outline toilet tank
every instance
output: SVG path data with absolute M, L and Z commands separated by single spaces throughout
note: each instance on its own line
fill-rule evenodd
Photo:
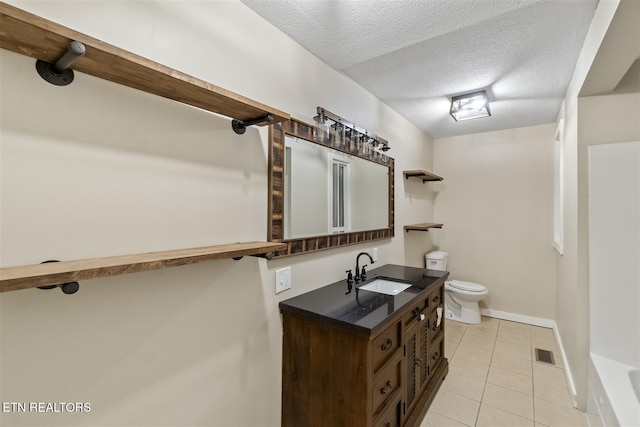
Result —
M 425 254 L 426 268 L 429 269 L 446 271 L 447 263 L 448 253 L 443 251 L 433 251 Z

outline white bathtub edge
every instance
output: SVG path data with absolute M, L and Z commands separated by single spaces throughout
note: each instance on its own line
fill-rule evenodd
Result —
M 590 398 L 594 408 L 599 416 L 603 426 L 612 427 L 619 427 L 620 425 L 614 413 L 607 396 L 593 361 L 590 356 L 589 360 L 588 381 L 588 388 L 589 394 L 588 399 Z
M 590 389 L 594 396 L 602 420 L 605 425 L 632 426 L 640 425 L 640 407 L 628 377 L 628 372 L 635 368 L 620 362 L 599 355 L 595 353 L 590 353 Z M 606 374 L 606 380 L 602 377 Z

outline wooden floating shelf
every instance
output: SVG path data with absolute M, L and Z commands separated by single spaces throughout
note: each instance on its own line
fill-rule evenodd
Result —
M 429 181 L 442 181 L 444 178 L 434 174 L 423 170 L 406 170 L 402 172 L 404 173 L 405 179 L 409 179 L 411 177 L 415 177 L 423 180 L 423 183 Z
M 0 47 L 41 60 L 54 63 L 66 53 L 69 43 L 74 40 L 84 44 L 86 53 L 74 62 L 71 69 L 196 107 L 241 121 L 248 121 L 268 115 L 273 116 L 273 121 L 256 124 L 263 125 L 288 120 L 290 115 L 222 88 L 109 44 L 20 9 L 0 2 Z
M 198 263 L 224 259 L 264 255 L 268 258 L 271 253 L 288 248 L 286 244 L 263 242 L 249 242 L 185 249 L 89 259 L 74 261 L 68 261 L 12 267 L 0 268 L 0 292 L 4 292 L 92 279 Z
M 429 231 L 429 229 L 433 228 L 437 228 L 441 229 L 443 226 L 443 224 L 435 223 L 420 223 L 422 224 L 405 225 L 404 228 L 406 232 L 413 231 Z

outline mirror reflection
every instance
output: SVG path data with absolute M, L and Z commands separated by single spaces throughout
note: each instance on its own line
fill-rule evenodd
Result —
M 389 167 L 287 134 L 285 138 L 284 167 L 284 238 L 289 239 L 389 228 Z

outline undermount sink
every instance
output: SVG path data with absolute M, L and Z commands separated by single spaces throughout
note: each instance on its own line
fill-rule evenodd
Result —
M 360 290 L 364 290 L 381 293 L 389 295 L 396 295 L 408 289 L 411 285 L 405 283 L 383 279 L 377 279 L 367 284 L 359 287 Z

